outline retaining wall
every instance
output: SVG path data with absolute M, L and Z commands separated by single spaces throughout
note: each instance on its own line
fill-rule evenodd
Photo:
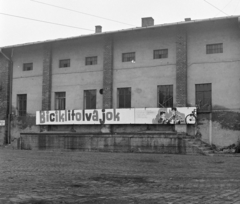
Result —
M 183 135 L 179 135 L 175 133 L 149 133 L 127 134 L 97 134 L 61 133 L 47 132 L 45 133 L 21 133 L 20 141 L 18 147 L 19 149 L 30 150 L 64 150 L 87 151 L 117 152 L 134 152 L 157 153 L 182 154 L 189 154 L 200 153 L 199 150 L 191 146 L 184 140 L 187 136 Z

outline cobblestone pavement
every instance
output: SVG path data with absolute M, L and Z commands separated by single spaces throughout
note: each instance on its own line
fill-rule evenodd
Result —
M 231 203 L 240 204 L 240 157 L 231 157 L 213 156 L 213 157 L 190 155 L 177 155 L 114 153 L 84 152 L 58 152 L 15 150 L 8 150 L 0 148 L 0 203 L 7 204 L 13 203 L 26 204 L 53 204 L 58 203 L 67 204 L 71 203 L 98 204 L 126 204 L 130 203 L 135 204 L 151 204 L 158 203 L 162 204 L 189 203 L 226 204 Z

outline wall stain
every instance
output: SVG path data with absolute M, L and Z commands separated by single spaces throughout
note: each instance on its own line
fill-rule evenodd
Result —
M 239 112 L 229 111 L 217 111 L 212 113 L 212 121 L 214 122 L 218 122 L 221 126 L 223 129 L 234 130 L 240 130 L 240 114 Z
M 137 89 L 136 87 L 135 92 L 139 94 L 142 93 L 142 89 L 138 88 Z
M 16 107 L 12 106 L 12 113 L 13 113 L 11 117 L 11 126 L 14 128 L 19 128 L 21 130 L 25 130 L 23 129 L 30 128 L 30 130 L 32 126 L 36 126 L 36 117 L 37 116 L 26 113 L 26 115 L 25 116 L 21 116 L 17 115 L 17 111 Z
M 38 148 L 41 150 L 45 150 L 47 145 L 47 136 L 45 135 L 39 135 L 38 138 Z
M 13 140 L 20 137 L 20 133 L 27 132 L 40 132 L 40 127 L 36 125 L 36 116 L 33 114 L 28 114 L 27 112 L 26 116 L 21 116 L 17 115 L 17 111 L 15 107 L 13 105 L 12 107 L 11 124 L 11 140 Z
M 20 129 L 26 129 L 27 127 L 31 128 L 31 127 L 36 125 L 36 117 L 28 114 L 25 116 L 18 116 L 17 118 L 19 126 L 20 124 Z

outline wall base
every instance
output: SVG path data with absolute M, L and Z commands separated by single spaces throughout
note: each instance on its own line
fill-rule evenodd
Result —
M 29 150 L 64 150 L 87 151 L 117 152 L 132 152 L 155 153 L 184 154 L 196 154 L 200 151 L 191 147 L 184 139 L 189 136 L 184 135 L 180 135 L 174 132 L 170 133 L 145 133 L 131 134 L 133 133 L 125 134 L 112 134 L 108 133 L 102 134 L 97 134 L 61 133 L 43 132 L 45 133 L 21 133 L 21 140 L 20 149 Z

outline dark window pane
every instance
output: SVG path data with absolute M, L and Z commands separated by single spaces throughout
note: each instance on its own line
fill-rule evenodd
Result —
M 96 109 L 96 90 L 85 90 L 84 93 L 84 103 L 85 109 Z
M 219 53 L 223 53 L 223 43 L 220 43 L 216 44 L 210 44 L 206 45 L 206 53 L 209 54 Z
M 159 50 L 154 50 L 154 59 L 168 58 L 168 49 L 161 49 Z
M 18 112 L 19 116 L 25 116 L 27 112 L 26 109 L 27 111 L 27 94 L 21 94 L 17 95 L 17 102 Z
M 204 93 L 204 98 L 206 98 L 210 99 L 211 97 L 211 92 L 207 91 L 205 92 Z
M 28 71 L 33 70 L 33 63 L 24 63 L 23 66 L 23 71 Z
M 131 88 L 118 88 L 118 108 L 131 108 Z
M 158 107 L 173 107 L 173 85 L 161 85 L 159 86 L 158 87 Z
M 59 63 L 59 67 L 61 68 L 70 67 L 70 59 L 63 59 L 65 60 L 60 60 Z
M 122 56 L 122 62 L 126 62 L 135 61 L 135 52 L 130 52 L 132 53 L 123 53 Z
M 65 110 L 66 104 L 66 96 L 65 92 L 56 92 L 55 95 L 55 109 L 58 110 Z
M 195 86 L 196 92 L 196 105 L 197 105 L 199 109 L 197 110 L 200 112 L 207 112 L 211 111 L 212 101 L 211 103 L 212 97 L 211 88 L 211 84 L 196 84 L 196 88 Z
M 124 95 L 119 95 L 119 108 L 124 108 L 125 107 L 124 102 L 125 102 L 124 97 Z
M 125 107 L 127 108 L 131 108 L 131 94 L 130 96 L 129 94 L 125 96 Z
M 85 65 L 93 65 L 97 64 L 97 56 L 93 56 L 95 57 L 86 57 L 85 61 Z

